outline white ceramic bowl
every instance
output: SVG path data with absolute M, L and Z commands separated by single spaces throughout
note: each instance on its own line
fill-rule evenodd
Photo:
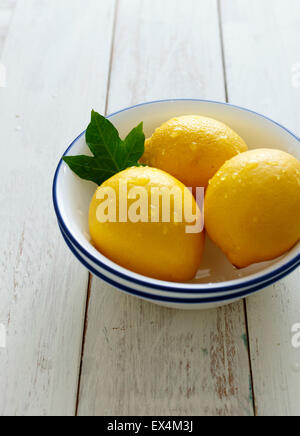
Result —
M 228 261 L 221 251 L 208 240 L 201 268 L 197 277 L 193 282 L 187 283 L 164 282 L 139 275 L 117 265 L 98 252 L 90 243 L 88 229 L 88 212 L 89 204 L 96 187 L 93 183 L 83 181 L 71 172 L 64 162 L 60 161 L 54 178 L 53 189 L 53 199 L 59 225 L 67 245 L 82 264 L 94 274 L 122 291 L 156 303 L 170 307 L 189 309 L 200 309 L 220 306 L 232 302 L 256 292 L 276 282 L 300 266 L 300 243 L 282 257 L 271 262 L 258 264 L 242 270 L 235 269 Z M 223 121 L 235 130 L 247 143 L 250 149 L 259 148 L 277 148 L 288 152 L 300 159 L 300 140 L 281 125 L 255 112 L 228 104 L 208 101 L 181 99 L 146 103 L 117 112 L 109 117 L 122 137 L 143 120 L 146 136 L 150 136 L 156 127 L 172 117 L 190 114 L 204 115 Z M 84 140 L 84 131 L 68 148 L 64 155 L 90 154 Z

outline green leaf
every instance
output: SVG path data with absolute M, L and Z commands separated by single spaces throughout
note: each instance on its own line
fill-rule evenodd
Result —
M 124 141 L 121 140 L 117 130 L 110 121 L 93 110 L 91 116 L 91 121 L 86 131 L 86 140 L 87 144 L 94 156 L 72 156 L 64 157 L 63 159 L 73 172 L 83 179 L 95 182 L 99 185 L 117 173 L 131 166 L 139 166 L 138 162 L 144 153 L 145 136 L 143 130 L 143 123 L 141 123 L 129 133 Z
M 93 110 L 91 117 L 91 121 L 86 131 L 86 142 L 94 156 L 103 157 L 111 161 L 111 166 L 118 170 L 119 170 L 120 166 L 120 160 L 119 151 L 121 140 L 118 132 L 110 121 Z
M 124 148 L 124 164 L 125 168 L 136 165 L 138 161 L 144 153 L 145 140 L 145 136 L 143 130 L 143 123 L 141 123 L 130 132 L 123 143 L 124 145 L 123 150 Z
M 81 179 L 92 181 L 99 185 L 100 185 L 106 180 L 114 175 L 115 171 L 108 166 L 104 160 L 100 157 L 93 157 L 82 155 L 78 155 L 80 156 L 64 157 L 63 159 L 65 163 L 69 166 L 72 171 L 78 175 Z

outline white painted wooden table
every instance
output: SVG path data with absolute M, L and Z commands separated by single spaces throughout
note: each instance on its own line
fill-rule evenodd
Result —
M 300 135 L 300 0 L 0 0 L 0 62 L 6 73 L 6 87 L 0 87 L 0 218 L 0 328 L 7 331 L 6 348 L 0 348 L 0 415 L 300 415 L 300 350 L 292 347 L 292 326 L 300 321 L 300 270 L 262 293 L 230 306 L 206 312 L 186 312 L 163 309 L 117 292 L 96 278 L 90 280 L 86 271 L 68 251 L 58 231 L 51 203 L 51 182 L 56 163 L 68 144 L 87 124 L 91 107 L 103 113 L 148 100 L 178 97 L 190 97 L 225 100 L 259 111 L 281 122 Z

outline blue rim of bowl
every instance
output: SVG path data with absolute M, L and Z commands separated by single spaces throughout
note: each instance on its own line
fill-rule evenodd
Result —
M 279 275 L 286 273 L 288 274 L 291 268 L 299 266 L 300 258 L 300 253 L 284 265 L 278 268 L 273 271 L 250 280 L 230 285 L 223 285 L 221 281 L 215 287 L 210 284 L 205 289 L 205 284 L 193 284 L 189 286 L 184 282 L 184 288 L 180 288 L 180 283 L 175 287 L 173 283 L 161 281 L 161 285 L 147 281 L 152 279 L 147 277 L 143 281 L 142 277 L 139 279 L 132 277 L 132 272 L 128 270 L 127 274 L 116 270 L 105 264 L 100 260 L 86 250 L 80 243 L 71 233 L 65 223 L 61 215 L 58 205 L 56 188 L 59 172 L 64 162 L 61 158 L 54 175 L 52 194 L 54 207 L 60 227 L 61 227 L 66 235 L 78 250 L 82 252 L 86 257 L 110 273 L 135 284 L 158 290 L 177 293 L 185 292 L 198 294 L 205 293 L 215 293 L 227 291 L 236 290 L 261 284 L 265 287 L 265 282 L 269 279 L 276 278 L 272 283 L 276 282 Z M 224 102 L 199 99 L 167 99 L 163 100 L 152 101 L 132 106 L 113 113 L 107 116 L 108 119 L 126 111 L 152 104 L 179 102 L 191 102 L 208 103 L 232 107 L 258 116 L 270 122 L 284 130 L 300 143 L 300 139 L 284 126 L 268 117 L 252 110 L 239 106 Z M 66 156 L 77 141 L 87 132 L 83 131 L 70 145 L 65 152 L 62 157 Z
M 249 288 L 240 292 L 220 297 L 216 296 L 217 297 L 188 298 L 180 298 L 161 296 L 150 294 L 130 288 L 111 279 L 97 271 L 95 268 L 85 261 L 72 245 L 70 241 L 69 241 L 61 228 L 60 229 L 61 233 L 68 247 L 79 262 L 95 276 L 96 276 L 112 286 L 134 296 L 153 301 L 157 301 L 176 304 L 201 304 L 218 303 L 234 301 L 244 298 L 254 293 L 256 293 L 277 282 L 293 272 L 300 264 L 294 265 L 287 271 L 286 271 L 279 276 L 250 289 Z

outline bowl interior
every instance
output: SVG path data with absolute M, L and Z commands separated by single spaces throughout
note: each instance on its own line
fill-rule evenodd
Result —
M 151 103 L 131 108 L 112 115 L 110 119 L 120 132 L 121 137 L 125 137 L 132 128 L 143 120 L 146 137 L 151 136 L 155 128 L 172 117 L 191 114 L 209 116 L 224 122 L 236 131 L 246 142 L 250 149 L 261 148 L 277 148 L 290 153 L 300 160 L 300 148 L 298 139 L 289 132 L 279 125 L 256 113 L 232 106 L 220 103 L 192 100 L 178 100 Z M 71 234 L 82 247 L 97 259 L 114 269 L 137 278 L 142 278 L 137 274 L 133 273 L 113 263 L 98 252 L 90 243 L 88 227 L 88 211 L 90 202 L 96 188 L 95 184 L 81 180 L 69 170 L 69 168 L 62 162 L 57 175 L 56 186 L 56 193 L 57 205 L 60 211 L 61 218 Z M 192 283 L 199 284 L 217 283 L 227 281 L 245 281 L 256 277 L 278 268 L 295 257 L 300 251 L 300 243 L 289 252 L 280 258 L 270 262 L 262 263 L 240 270 L 235 269 L 223 254 L 211 241 L 207 240 L 203 261 L 197 276 Z M 83 135 L 71 146 L 67 153 L 69 155 L 90 154 Z

